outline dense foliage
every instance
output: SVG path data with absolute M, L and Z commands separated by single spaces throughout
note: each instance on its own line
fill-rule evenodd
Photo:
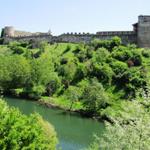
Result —
M 45 42 L 37 43 L 32 41 L 28 42 L 13 42 L 7 45 L 0 46 L 0 90 L 5 94 L 10 94 L 37 99 L 41 99 L 47 103 L 51 103 L 73 110 L 83 110 L 91 115 L 96 115 L 106 117 L 118 115 L 120 111 L 124 111 L 122 108 L 127 105 L 128 101 L 137 96 L 137 91 L 142 88 L 145 89 L 149 82 L 149 65 L 148 65 L 150 56 L 147 50 L 138 48 L 134 45 L 130 45 L 124 46 L 121 42 L 121 38 L 115 37 L 111 40 L 101 41 L 96 39 L 87 44 L 82 43 L 78 44 L 62 43 L 49 44 Z
M 133 108 L 135 112 L 135 115 L 134 115 L 129 119 L 125 121 L 123 118 L 120 118 L 116 120 L 114 120 L 113 124 L 107 123 L 106 124 L 106 130 L 103 135 L 102 137 L 96 137 L 95 142 L 90 146 L 89 150 L 98 150 L 102 149 L 109 150 L 122 150 L 120 149 L 129 150 L 148 150 L 150 149 L 149 144 L 150 146 L 150 135 L 149 137 L 150 129 L 150 114 L 149 110 L 150 104 L 150 99 L 149 97 L 141 100 L 137 100 L 133 102 Z
M 28 116 L 28 117 L 20 113 L 20 111 L 14 108 L 12 108 L 8 107 L 6 103 L 2 100 L 0 100 L 0 149 L 3 150 L 30 150 L 34 149 L 39 150 L 55 150 L 56 148 L 57 141 L 56 134 L 52 126 L 47 122 L 43 120 L 40 116 L 36 114 Z

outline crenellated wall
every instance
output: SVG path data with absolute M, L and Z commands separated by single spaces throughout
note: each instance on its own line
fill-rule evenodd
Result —
M 58 42 L 65 42 L 78 43 L 83 42 L 87 43 L 96 38 L 98 39 L 105 40 L 111 39 L 112 37 L 117 36 L 121 38 L 123 43 L 126 44 L 132 43 L 136 44 L 140 47 L 150 47 L 150 16 L 139 16 L 139 18 L 138 23 L 134 24 L 133 27 L 133 31 L 115 31 L 97 32 L 96 34 L 84 33 L 68 33 L 57 36 L 53 36 L 50 32 L 46 33 L 42 33 L 38 32 L 39 33 L 33 33 L 21 31 L 15 31 L 13 27 L 5 27 L 4 30 L 4 43 L 7 43 L 11 41 L 28 41 L 32 40 L 41 41 L 47 41 L 51 43 Z
M 88 34 L 90 33 L 84 34 L 86 33 L 82 34 L 65 34 L 61 35 L 58 37 L 59 41 L 66 42 L 71 42 L 76 43 L 83 42 L 87 43 L 96 38 L 99 39 L 104 40 L 108 40 L 114 37 L 115 36 L 117 36 L 121 38 L 123 43 L 125 44 L 130 43 L 135 43 L 136 45 L 137 41 L 137 37 L 136 32 L 132 31 L 116 31 L 112 32 L 98 32 L 95 34 Z
M 4 43 L 7 43 L 11 41 L 28 41 L 33 40 L 42 41 L 46 41 L 51 43 L 58 42 L 64 42 L 79 43 L 81 42 L 88 43 L 92 40 L 96 38 L 98 39 L 105 40 L 111 39 L 112 37 L 117 36 L 121 38 L 123 43 L 126 44 L 131 43 L 135 43 L 136 45 L 137 39 L 136 33 L 132 32 L 101 32 L 102 33 L 92 34 L 76 34 L 78 33 L 72 34 L 63 34 L 59 36 L 53 36 L 48 34 L 27 36 L 10 37 L 9 36 L 5 37 Z

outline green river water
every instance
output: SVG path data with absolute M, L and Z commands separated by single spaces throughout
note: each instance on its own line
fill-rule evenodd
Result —
M 40 114 L 43 118 L 49 122 L 54 126 L 57 133 L 57 135 L 59 139 L 59 143 L 58 147 L 61 147 L 62 150 L 82 150 L 88 147 L 91 142 L 92 142 L 94 138 L 93 136 L 94 134 L 101 135 L 104 130 L 104 124 L 94 120 L 86 118 L 82 118 L 81 116 L 75 115 L 70 115 L 70 114 L 58 109 L 51 109 L 44 106 L 40 105 L 35 102 L 21 99 L 9 98 L 7 96 L 6 100 L 9 105 L 9 106 L 13 106 L 19 108 L 20 111 L 28 115 L 34 112 L 36 112 Z

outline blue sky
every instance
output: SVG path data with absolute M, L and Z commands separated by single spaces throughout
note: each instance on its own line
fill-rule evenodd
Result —
M 132 30 L 132 24 L 136 22 L 138 15 L 150 15 L 150 0 L 0 0 L 0 29 L 5 26 L 14 26 L 16 29 L 29 31 L 34 32 L 39 31 L 46 32 L 51 28 L 52 33 L 56 35 L 63 33 L 70 32 L 87 32 L 94 33 L 98 31 L 105 31 L 110 30 L 108 31 L 121 30 Z

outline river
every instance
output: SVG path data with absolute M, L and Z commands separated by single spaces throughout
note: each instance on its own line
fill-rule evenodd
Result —
M 23 113 L 28 115 L 34 112 L 36 112 L 40 114 L 43 118 L 49 122 L 54 126 L 57 133 L 58 139 L 59 139 L 59 143 L 58 147 L 61 147 L 62 150 L 79 150 L 87 148 L 94 138 L 93 136 L 94 134 L 101 135 L 104 130 L 104 124 L 99 122 L 92 119 L 86 118 L 82 118 L 81 116 L 75 115 L 70 115 L 70 114 L 58 109 L 51 109 L 44 106 L 38 104 L 38 103 L 32 101 L 22 100 L 24 99 L 8 98 L 9 97 L 5 98 L 9 106 L 13 106 L 19 108 L 19 110 Z

